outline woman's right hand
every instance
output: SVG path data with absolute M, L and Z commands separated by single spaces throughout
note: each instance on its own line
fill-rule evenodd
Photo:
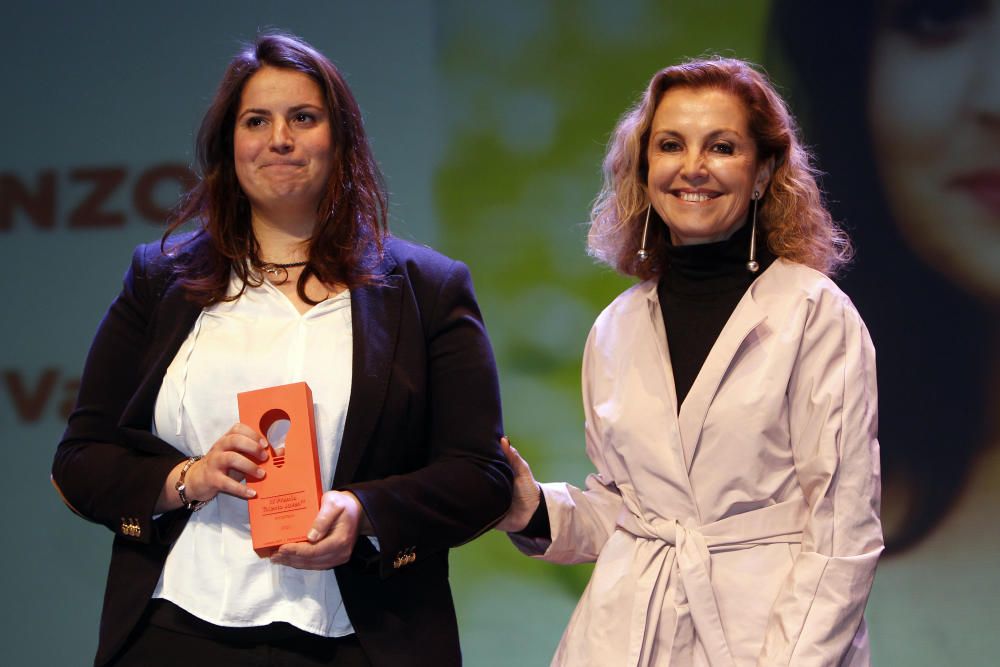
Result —
M 513 486 L 513 502 L 507 513 L 495 527 L 498 530 L 509 532 L 519 532 L 525 528 L 541 502 L 541 490 L 531 471 L 530 467 L 511 444 L 505 435 L 500 441 L 502 450 L 515 475 Z
M 188 469 L 185 479 L 185 495 L 189 500 L 207 502 L 222 493 L 245 499 L 253 498 L 256 492 L 241 483 L 246 478 L 257 480 L 264 478 L 264 471 L 258 465 L 268 459 L 268 444 L 254 429 L 244 424 L 237 423 L 214 443 L 208 452 Z M 181 469 L 186 462 L 182 462 L 172 470 L 164 484 L 157 507 L 158 513 L 183 506 L 175 488 Z

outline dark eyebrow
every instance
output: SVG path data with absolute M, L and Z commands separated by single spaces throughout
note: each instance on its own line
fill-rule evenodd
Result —
M 244 115 L 251 114 L 257 115 L 270 116 L 271 112 L 265 109 L 253 108 L 249 108 L 241 111 L 238 117 L 239 118 L 243 117 Z
M 323 110 L 323 107 L 318 106 L 314 104 L 308 103 L 302 103 L 304 104 L 295 105 L 288 110 L 293 113 L 306 109 L 315 109 L 321 111 Z
M 272 114 L 270 110 L 257 108 L 249 108 L 241 111 L 238 117 L 238 119 L 248 114 L 267 116 L 271 116 Z M 314 109 L 322 111 L 322 107 L 309 103 L 303 103 L 289 108 L 289 113 L 296 113 L 305 109 Z

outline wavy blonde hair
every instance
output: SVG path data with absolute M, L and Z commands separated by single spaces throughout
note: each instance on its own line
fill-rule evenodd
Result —
M 647 148 L 654 111 L 665 92 L 672 87 L 709 88 L 727 91 L 741 100 L 747 109 L 749 130 L 756 146 L 758 164 L 773 158 L 774 167 L 770 182 L 760 201 L 757 220 L 766 237 L 769 249 L 776 255 L 811 267 L 832 276 L 851 259 L 853 252 L 848 236 L 829 214 L 816 181 L 818 170 L 812 165 L 812 156 L 799 139 L 797 125 L 787 106 L 764 75 L 751 64 L 737 59 L 717 57 L 692 60 L 658 71 L 637 103 L 621 117 L 611 138 L 603 165 L 604 184 L 593 205 L 588 240 L 588 253 L 618 271 L 645 280 L 662 273 L 669 236 L 654 209 L 651 214 L 647 242 L 648 260 L 640 261 L 637 254 L 650 201 L 647 190 Z

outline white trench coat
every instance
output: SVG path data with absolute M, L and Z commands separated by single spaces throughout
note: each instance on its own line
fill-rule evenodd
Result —
M 563 483 L 542 485 L 550 519 L 551 541 L 513 536 L 521 551 L 556 563 L 597 562 L 593 574 L 563 636 L 552 664 L 567 667 L 790 665 L 868 665 L 870 658 L 863 613 L 883 543 L 879 515 L 880 487 L 874 350 L 865 326 L 848 298 L 825 276 L 805 266 L 779 259 L 753 283 L 724 327 L 679 411 L 655 281 L 642 282 L 623 293 L 597 318 L 587 342 L 582 373 L 587 453 L 598 471 L 587 478 L 586 491 Z

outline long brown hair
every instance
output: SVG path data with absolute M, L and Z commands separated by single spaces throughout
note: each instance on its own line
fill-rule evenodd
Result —
M 651 224 L 658 217 L 653 211 L 647 240 L 648 260 L 640 261 L 637 256 L 649 200 L 647 189 L 647 148 L 653 116 L 664 93 L 671 87 L 714 88 L 734 94 L 746 107 L 750 132 L 756 145 L 758 162 L 774 159 L 774 173 L 761 201 L 757 220 L 766 234 L 769 249 L 778 256 L 796 261 L 831 275 L 851 258 L 852 249 L 848 238 L 826 209 L 809 153 L 799 140 L 797 126 L 787 107 L 764 75 L 742 60 L 719 57 L 689 61 L 657 71 L 639 101 L 621 118 L 610 140 L 603 168 L 605 181 L 592 209 L 588 246 L 591 254 L 624 274 L 649 279 L 662 272 L 668 235 L 663 224 Z
M 338 69 L 328 59 L 300 38 L 285 33 L 271 32 L 258 35 L 255 41 L 236 55 L 228 65 L 218 89 L 203 118 L 196 143 L 196 159 L 200 178 L 196 186 L 186 194 L 173 214 L 160 246 L 166 249 L 169 237 L 192 220 L 198 225 L 198 232 L 172 245 L 168 252 L 176 258 L 181 278 L 190 298 L 204 306 L 239 297 L 248 285 L 259 285 L 262 279 L 253 272 L 250 264 L 259 263 L 259 245 L 250 225 L 250 204 L 238 181 L 235 170 L 233 137 L 238 106 L 245 83 L 264 66 L 289 69 L 307 74 L 319 85 L 325 100 L 332 134 L 333 170 L 317 209 L 317 220 L 309 245 L 308 263 L 298 279 L 297 292 L 305 302 L 314 303 L 305 295 L 305 283 L 312 274 L 327 285 L 337 283 L 353 287 L 373 281 L 387 235 L 387 197 L 382 177 L 370 149 L 357 103 Z M 243 283 L 238 295 L 226 297 L 232 271 Z M 197 240 L 204 240 L 199 253 L 183 252 Z

